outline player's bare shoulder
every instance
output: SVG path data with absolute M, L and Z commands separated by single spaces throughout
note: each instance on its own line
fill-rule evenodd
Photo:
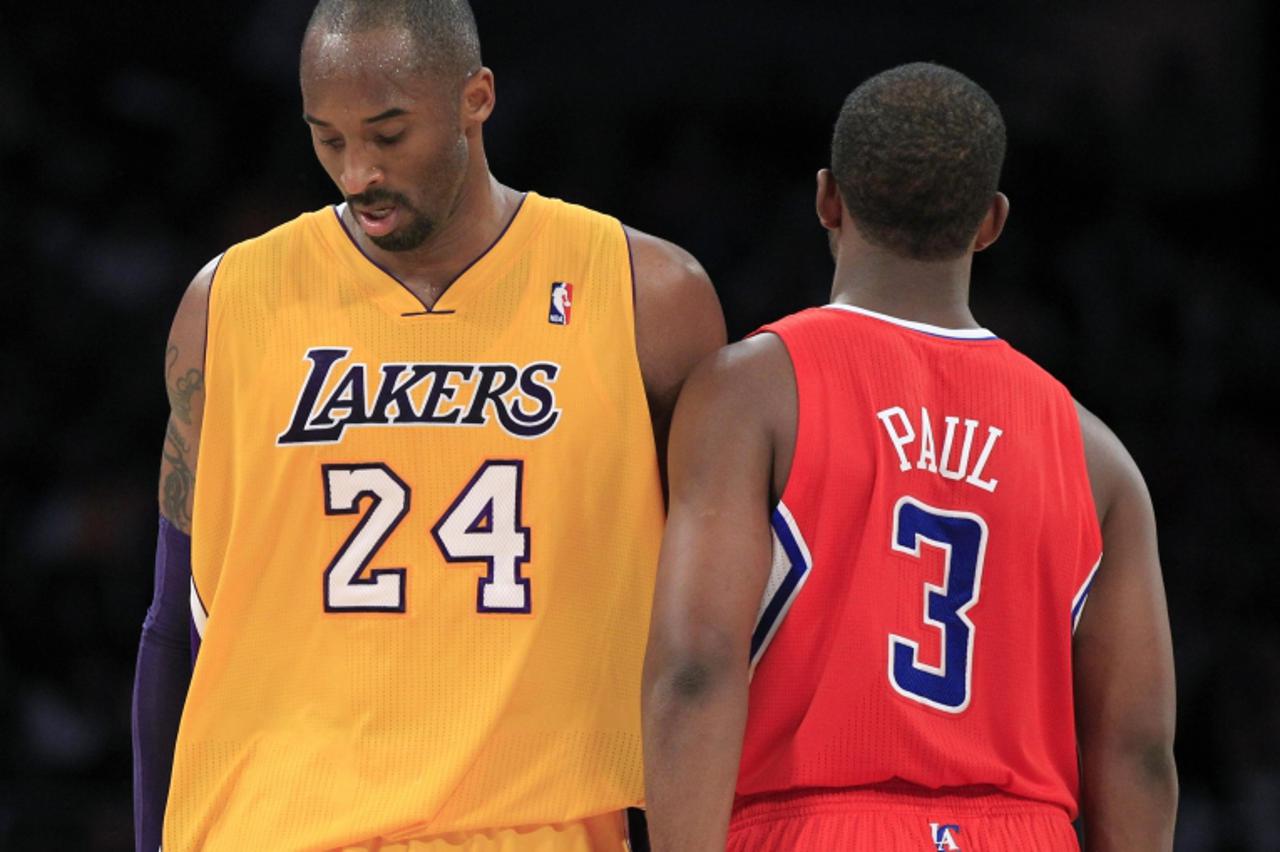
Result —
M 200 269 L 189 283 L 179 304 L 170 332 L 171 344 L 175 335 L 181 338 L 183 343 L 190 339 L 203 344 L 207 319 L 209 298 L 215 273 L 224 255 L 220 254 L 208 262 Z
M 785 346 L 779 337 L 770 333 L 760 333 L 726 346 L 700 363 L 689 378 L 686 391 L 691 403 L 728 415 L 750 415 L 753 410 L 775 408 L 780 405 L 794 407 L 795 393 L 794 371 Z
M 636 276 L 637 302 L 643 300 L 650 305 L 673 305 L 680 302 L 687 313 L 718 321 L 723 336 L 723 318 L 718 300 L 707 273 L 693 255 L 674 243 L 624 225 Z
M 670 415 L 681 386 L 698 361 L 724 344 L 727 338 L 722 310 L 709 276 L 691 254 L 673 243 L 628 227 L 626 231 L 634 269 L 637 353 L 656 425 Z
M 795 442 L 797 415 L 797 394 L 794 368 L 785 345 L 779 337 L 770 333 L 761 333 L 724 347 L 700 363 L 690 376 L 681 395 L 673 427 L 673 440 L 684 440 L 690 434 L 701 436 L 702 451 L 719 458 L 734 458 L 733 454 L 725 451 L 726 445 L 738 441 L 766 447 L 772 463 L 774 498 L 781 493 L 787 479 Z
M 1099 418 L 1075 400 L 1075 405 L 1080 425 L 1090 483 L 1100 523 L 1105 526 L 1106 516 L 1118 501 L 1136 502 L 1150 513 L 1150 498 L 1143 478 L 1134 460 L 1116 434 Z

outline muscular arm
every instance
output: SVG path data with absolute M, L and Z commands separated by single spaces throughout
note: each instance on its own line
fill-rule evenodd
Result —
M 190 539 L 196 460 L 204 398 L 203 369 L 208 294 L 215 263 L 211 263 L 195 277 L 181 302 L 170 333 L 165 368 L 170 411 L 162 453 L 159 500 L 161 518 L 156 560 L 154 596 L 143 624 L 136 669 L 133 712 L 135 848 L 140 852 L 154 852 L 159 846 L 177 730 L 191 672 L 191 645 L 189 626 Z
M 665 476 L 667 437 L 676 401 L 685 380 L 699 361 L 726 343 L 726 333 L 724 319 L 718 299 L 706 273 L 691 255 L 670 242 L 627 228 L 626 233 L 632 255 L 636 290 L 636 335 L 638 355 L 651 415 L 660 466 Z
M 1079 408 L 1090 475 L 1102 529 L 1104 555 L 1074 637 L 1076 720 L 1082 763 L 1082 812 L 1088 852 L 1171 849 L 1178 788 L 1172 748 L 1175 723 L 1174 672 L 1169 624 L 1157 548 L 1154 516 L 1149 495 L 1138 469 L 1117 438 L 1095 416 Z
M 789 446 L 792 439 L 779 432 L 794 431 L 794 378 L 782 343 L 771 335 L 760 335 L 721 351 L 698 368 L 688 382 L 675 413 L 670 446 L 671 495 L 643 676 L 642 703 L 646 790 L 651 840 L 655 851 L 724 849 L 747 712 L 749 640 L 770 568 L 771 538 L 769 522 L 771 496 L 784 482 L 791 451 L 779 462 L 778 446 Z
M 171 328 L 166 354 L 166 389 L 171 408 L 162 455 L 159 496 L 160 513 L 177 528 L 189 535 L 191 528 L 196 463 L 204 401 L 204 356 L 209 290 L 217 261 L 211 261 L 191 282 L 180 304 Z

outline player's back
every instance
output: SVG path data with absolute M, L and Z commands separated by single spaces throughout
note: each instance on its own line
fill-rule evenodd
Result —
M 996 793 L 1055 806 L 1074 819 L 1078 788 L 1072 705 L 1071 634 L 1102 546 L 1074 404 L 1065 388 L 986 329 L 950 330 L 892 319 L 860 309 L 832 306 L 804 311 L 765 328 L 781 337 L 794 365 L 798 401 L 796 446 L 787 484 L 774 516 L 775 561 L 752 646 L 753 675 L 735 821 L 756 801 L 805 791 L 863 789 Z

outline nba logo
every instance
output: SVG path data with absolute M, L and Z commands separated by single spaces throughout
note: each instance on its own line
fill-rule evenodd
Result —
M 931 839 L 935 846 L 937 852 L 961 852 L 954 835 L 960 833 L 960 826 L 953 824 L 930 823 Z
M 550 305 L 548 320 L 551 324 L 568 325 L 571 317 L 572 297 L 572 285 L 564 282 L 553 282 L 551 286 Z

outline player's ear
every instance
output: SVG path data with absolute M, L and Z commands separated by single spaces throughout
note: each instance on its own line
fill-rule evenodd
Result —
M 974 243 L 973 252 L 981 251 L 993 244 L 999 237 L 1007 220 L 1010 206 L 1008 198 L 1002 192 L 997 192 L 993 198 L 990 207 L 979 228 Z
M 495 82 L 493 72 L 488 68 L 482 66 L 471 74 L 463 84 L 461 100 L 461 117 L 464 128 L 482 125 L 493 112 L 496 99 Z
M 817 172 L 817 193 L 815 203 L 817 216 L 823 227 L 830 231 L 836 231 L 841 228 L 843 216 L 843 208 L 837 185 L 830 168 L 823 168 Z

